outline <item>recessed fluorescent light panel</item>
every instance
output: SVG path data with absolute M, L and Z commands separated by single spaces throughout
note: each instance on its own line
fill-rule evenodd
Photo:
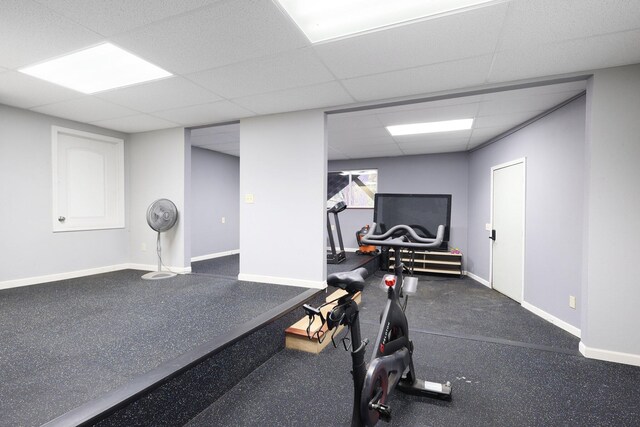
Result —
M 90 94 L 111 89 L 145 82 L 171 76 L 172 74 L 120 48 L 109 43 L 105 43 L 45 62 L 24 68 L 18 71 L 86 94 Z
M 386 128 L 392 136 L 396 136 L 420 134 L 446 132 L 471 129 L 473 123 L 473 119 L 461 119 L 457 120 L 453 120 L 433 122 L 420 123 L 400 125 L 388 126 Z
M 343 37 L 394 25 L 470 8 L 487 3 L 497 3 L 505 0 L 315 0 L 275 0 L 300 28 L 312 43 Z

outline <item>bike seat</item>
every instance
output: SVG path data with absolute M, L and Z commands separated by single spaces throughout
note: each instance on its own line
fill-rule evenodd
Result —
M 348 293 L 352 294 L 363 290 L 365 278 L 368 276 L 368 271 L 362 267 L 351 271 L 334 273 L 332 273 L 327 278 L 327 284 L 336 287 L 346 290 Z

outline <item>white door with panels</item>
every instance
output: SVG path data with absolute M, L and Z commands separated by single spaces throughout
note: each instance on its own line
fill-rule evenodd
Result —
M 52 132 L 53 210 L 53 232 L 118 228 L 124 227 L 124 143 L 122 139 L 54 126 Z
M 525 158 L 501 165 L 492 168 L 492 228 L 491 233 L 492 287 L 517 302 L 521 303 L 523 296 L 525 225 L 525 176 L 526 165 Z

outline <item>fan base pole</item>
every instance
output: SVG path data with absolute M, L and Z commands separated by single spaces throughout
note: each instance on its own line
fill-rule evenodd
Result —
M 178 274 L 164 271 L 153 271 L 155 272 L 150 272 L 142 276 L 142 279 L 149 280 L 156 280 L 165 279 L 169 278 L 174 277 Z

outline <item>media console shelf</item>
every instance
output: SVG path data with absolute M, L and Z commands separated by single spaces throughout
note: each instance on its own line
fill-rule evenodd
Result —
M 416 250 L 413 268 L 413 273 L 432 273 L 453 275 L 462 276 L 462 253 L 457 253 L 434 251 L 424 251 Z M 406 250 L 402 250 L 402 261 L 409 269 L 411 266 L 412 251 Z M 395 264 L 395 252 L 389 252 L 389 270 L 391 271 Z

